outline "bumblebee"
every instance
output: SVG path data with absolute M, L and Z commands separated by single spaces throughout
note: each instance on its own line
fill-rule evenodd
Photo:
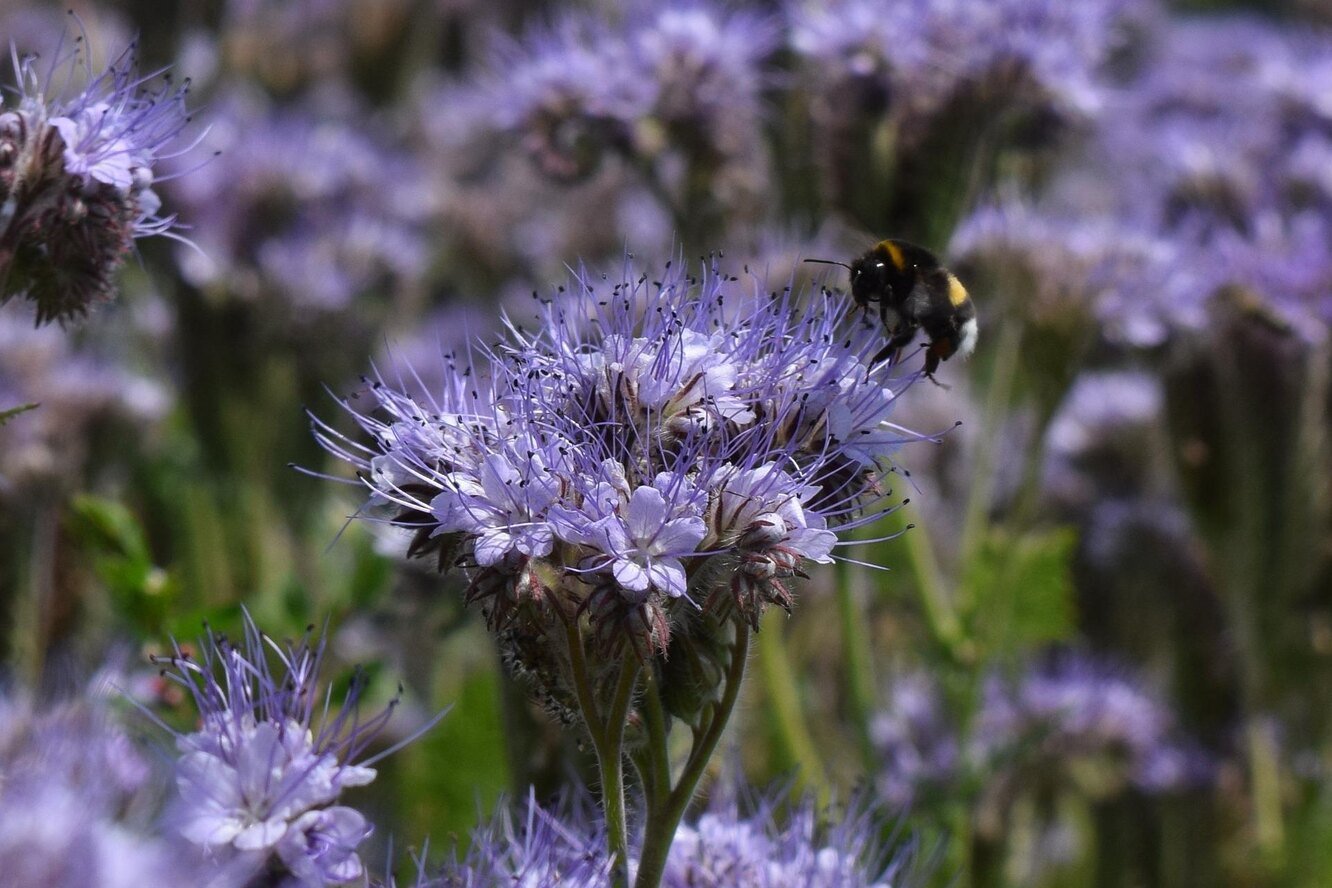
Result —
M 836 262 L 849 270 L 852 295 L 857 305 L 864 309 L 875 303 L 889 343 L 872 359 L 876 364 L 910 343 L 922 328 L 929 339 L 925 361 L 925 374 L 931 378 L 941 362 L 956 354 L 967 357 L 975 350 L 978 333 L 976 309 L 964 285 L 927 249 L 901 240 L 888 239 L 880 242 L 848 265 Z

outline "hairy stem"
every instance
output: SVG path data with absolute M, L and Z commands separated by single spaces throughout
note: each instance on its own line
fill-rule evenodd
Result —
M 680 821 L 724 732 L 738 698 L 748 655 L 749 627 L 742 619 L 733 622 L 735 631 L 722 699 L 713 707 L 709 721 L 697 738 L 678 782 L 662 805 L 649 810 L 645 837 L 635 888 L 657 888 L 663 874 L 668 853 Z
M 639 667 L 638 662 L 631 653 L 623 660 L 612 700 L 608 709 L 600 737 L 594 737 L 601 783 L 602 800 L 607 822 L 608 845 L 614 862 L 613 885 L 628 886 L 628 835 L 625 794 L 623 737 L 629 709 L 632 703 Z

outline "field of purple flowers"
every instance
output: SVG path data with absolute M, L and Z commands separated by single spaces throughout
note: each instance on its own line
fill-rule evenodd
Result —
M 1332 883 L 1332 14 L 1322 0 L 753 0 L 545 4 L 521 0 L 79 0 L 0 3 L 0 294 L 0 884 L 18 886 L 753 888 L 1319 886 Z M 900 349 L 842 267 L 887 237 L 923 245 L 963 282 L 980 319 L 977 349 L 937 365 L 930 323 Z

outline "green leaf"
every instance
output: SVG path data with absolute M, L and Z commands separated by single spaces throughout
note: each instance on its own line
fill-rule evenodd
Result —
M 11 419 L 21 414 L 36 409 L 40 405 L 36 403 L 30 403 L 0 411 L 0 426 L 2 426 Z
M 117 614 L 146 635 L 157 635 L 161 630 L 168 611 L 177 598 L 178 584 L 174 576 L 154 563 L 143 527 L 135 515 L 123 504 L 90 495 L 79 495 L 71 502 L 68 528 L 71 535 L 88 555 L 96 576 L 109 592 Z
M 1070 570 L 1077 534 L 1069 527 L 1018 536 L 996 529 L 984 540 L 965 571 L 963 580 L 967 593 L 963 600 L 974 602 L 974 611 L 968 615 L 973 635 L 988 654 L 1009 653 L 1035 645 L 1068 639 L 1076 628 L 1076 610 Z

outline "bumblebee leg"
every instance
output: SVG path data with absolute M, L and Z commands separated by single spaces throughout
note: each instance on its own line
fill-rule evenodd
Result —
M 891 356 L 893 365 L 898 362 L 898 356 L 901 347 L 890 341 L 886 346 L 877 353 L 871 360 L 869 366 L 872 368 Z
M 950 341 L 945 340 L 938 340 L 931 343 L 926 352 L 924 374 L 932 382 L 948 390 L 950 386 L 939 382 L 934 375 L 941 361 L 947 359 L 953 352 Z

